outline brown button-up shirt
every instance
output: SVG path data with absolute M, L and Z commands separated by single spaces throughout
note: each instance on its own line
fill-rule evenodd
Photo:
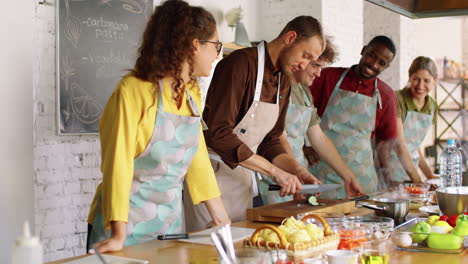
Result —
M 246 114 L 254 99 L 255 87 L 257 72 L 257 51 L 256 46 L 235 51 L 219 62 L 215 70 L 207 95 L 203 118 L 209 129 L 204 131 L 207 146 L 218 154 L 226 164 L 233 168 L 239 163 L 247 159 L 253 154 L 252 150 L 237 137 L 233 130 Z M 281 78 L 279 106 L 279 117 L 274 127 L 266 136 L 258 148 L 257 153 L 270 161 L 280 154 L 286 153 L 279 141 L 279 136 L 283 133 L 290 91 L 290 80 L 285 74 L 281 74 Z M 263 83 L 260 101 L 276 104 L 279 69 L 275 69 L 265 44 L 265 62 Z

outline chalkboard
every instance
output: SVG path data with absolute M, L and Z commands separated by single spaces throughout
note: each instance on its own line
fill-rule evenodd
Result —
M 144 29 L 147 22 L 153 11 L 153 0 L 58 0 L 56 9 L 57 67 L 57 130 L 59 134 L 76 134 L 97 133 L 99 120 L 104 106 L 121 77 L 127 73 L 134 65 Z

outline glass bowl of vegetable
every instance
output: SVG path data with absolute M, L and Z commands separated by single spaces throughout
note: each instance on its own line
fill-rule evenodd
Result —
M 348 228 L 357 228 L 364 227 L 370 230 L 373 239 L 388 238 L 393 230 L 394 226 L 394 220 L 388 217 L 374 216 L 352 216 L 346 218 L 343 222 L 344 226 Z
M 404 193 L 408 195 L 413 196 L 413 195 L 418 196 L 422 195 L 427 194 L 430 188 L 430 184 L 426 183 L 401 183 L 399 186 L 399 190 Z
M 340 241 L 337 249 L 342 250 L 351 250 L 360 248 L 361 244 L 372 239 L 372 231 L 365 226 L 358 227 L 354 228 L 348 227 L 343 224 L 341 225 L 331 226 L 332 231 L 337 232 L 340 236 Z
M 346 217 L 344 214 L 340 213 L 335 213 L 319 212 L 315 213 L 315 212 L 312 214 L 318 215 L 325 219 L 330 227 L 332 227 L 336 225 L 341 226 L 343 222 Z M 306 220 L 305 224 L 311 223 L 323 228 L 321 222 L 314 218 L 310 218 Z M 301 221 L 305 216 L 309 214 L 310 213 L 300 213 L 302 214 L 298 214 L 296 218 Z

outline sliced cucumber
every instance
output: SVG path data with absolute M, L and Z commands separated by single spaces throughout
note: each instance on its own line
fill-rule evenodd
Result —
M 309 196 L 307 200 L 309 204 L 314 205 L 318 205 L 317 198 L 315 196 L 311 195 L 312 196 Z

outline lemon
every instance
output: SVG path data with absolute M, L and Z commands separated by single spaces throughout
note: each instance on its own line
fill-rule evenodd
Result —
M 440 216 L 436 215 L 432 215 L 428 217 L 427 222 L 428 223 L 432 226 L 433 224 L 434 226 L 434 223 L 440 219 Z
M 439 221 L 435 221 L 433 225 L 432 223 L 432 226 L 438 226 L 444 228 L 445 228 L 446 232 L 444 233 L 448 233 L 452 231 L 453 230 L 453 226 L 452 228 L 449 223 L 444 221 L 438 220 Z

